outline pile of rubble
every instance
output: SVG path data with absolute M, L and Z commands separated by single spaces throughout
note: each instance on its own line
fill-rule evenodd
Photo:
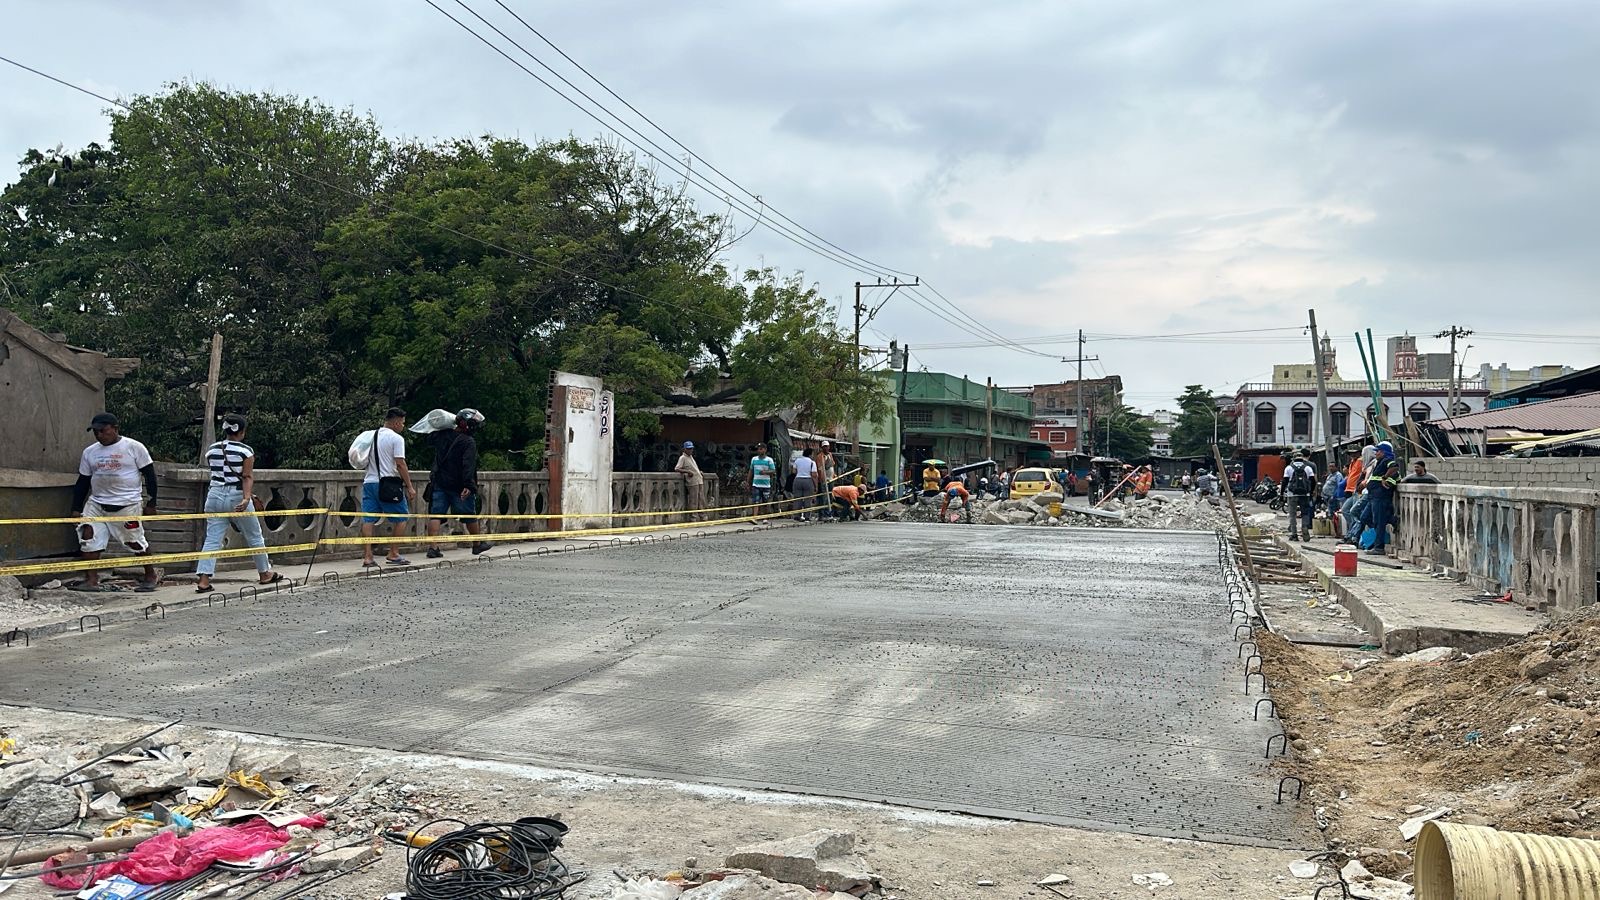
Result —
M 1191 530 L 1208 531 L 1233 527 L 1233 521 L 1221 499 L 1188 494 L 1153 493 L 1147 497 L 1125 501 L 1110 499 L 1097 508 L 1086 504 L 1064 503 L 1062 494 L 1046 492 L 1024 499 L 974 498 L 971 502 L 971 522 L 986 525 L 1019 525 Z M 908 522 L 939 522 L 941 498 L 919 498 L 910 504 L 887 504 L 874 511 L 873 517 Z M 967 513 L 956 506 L 946 514 L 951 521 L 967 521 Z M 1272 522 L 1270 513 L 1245 519 L 1247 525 L 1262 525 Z M 1052 507 L 1059 510 L 1059 515 L 1052 515 Z
M 615 889 L 609 900 L 788 900 L 851 900 L 880 896 L 884 889 L 881 878 L 870 871 L 855 851 L 856 839 L 853 833 L 819 829 L 792 839 L 771 841 L 737 850 L 725 857 L 723 866 L 701 871 L 695 858 L 686 860 L 684 869 L 656 878 L 629 879 Z

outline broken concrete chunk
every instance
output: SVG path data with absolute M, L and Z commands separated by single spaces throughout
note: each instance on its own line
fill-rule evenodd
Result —
M 33 830 L 37 831 L 63 828 L 77 821 L 81 802 L 76 792 L 69 788 L 40 781 L 21 788 L 0 811 L 0 830 L 9 831 Z
M 379 850 L 371 845 L 360 845 L 333 850 L 311 856 L 300 864 L 302 871 L 309 874 L 332 871 L 347 871 L 379 856 Z
M 1406 662 L 1433 663 L 1440 663 L 1450 661 L 1461 655 L 1460 651 L 1453 647 L 1444 646 L 1426 648 L 1399 656 L 1397 661 Z
M 298 774 L 303 766 L 297 753 L 267 747 L 253 746 L 245 746 L 238 749 L 233 755 L 232 770 L 242 770 L 249 774 L 259 774 L 264 778 L 270 780 L 281 780 Z
M 1417 815 L 1404 821 L 1399 829 L 1404 840 L 1409 841 L 1417 837 L 1426 822 L 1446 816 L 1453 811 L 1448 807 L 1441 807 L 1434 810 Z
M 878 879 L 868 871 L 863 861 L 853 855 L 855 837 L 852 833 L 826 830 L 817 830 L 794 838 L 763 843 L 740 849 L 726 857 L 725 864 L 728 868 L 750 869 L 775 880 L 812 889 L 824 888 L 836 892 L 853 892 L 874 887 Z
M 209 744 L 189 754 L 184 760 L 193 779 L 201 784 L 220 784 L 231 770 L 232 761 L 237 751 L 238 745 L 237 741 L 226 741 L 221 743 Z
M 154 759 L 123 766 L 116 766 L 104 777 L 97 780 L 97 786 L 127 799 L 143 797 L 172 791 L 188 786 L 190 776 L 188 767 L 180 762 L 168 762 Z
M 26 599 L 27 590 L 16 577 L 8 575 L 0 576 L 0 601 L 18 601 Z
M 729 876 L 719 881 L 714 881 L 688 891 L 683 895 L 686 900 L 756 900 L 816 900 L 818 895 L 811 890 L 794 884 L 784 884 L 762 876 L 738 874 Z
M 89 805 L 90 810 L 96 818 L 109 821 L 113 821 L 123 818 L 127 815 L 127 811 L 118 795 L 111 792 L 105 792 L 96 797 Z
M 1070 883 L 1071 880 L 1069 876 L 1059 873 L 1052 873 L 1034 883 L 1037 885 L 1046 887 Z
M 1559 665 L 1556 659 L 1548 650 L 1541 649 L 1528 654 L 1522 661 L 1520 665 L 1520 671 L 1523 677 L 1529 680 L 1537 680 L 1553 672 Z
M 39 760 L 31 759 L 13 763 L 0 767 L 0 800 L 8 800 L 20 790 L 43 777 L 43 765 Z

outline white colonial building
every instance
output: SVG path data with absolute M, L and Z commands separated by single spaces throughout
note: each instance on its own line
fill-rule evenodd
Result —
M 1248 449 L 1290 446 L 1322 447 L 1326 433 L 1330 431 L 1336 443 L 1370 434 L 1369 422 L 1374 418 L 1370 389 L 1364 380 L 1348 380 L 1339 376 L 1331 343 L 1324 341 L 1323 352 L 1329 415 L 1324 423 L 1319 407 L 1316 374 L 1313 363 L 1275 365 L 1272 382 L 1245 383 L 1236 393 L 1234 410 L 1238 426 L 1237 446 Z M 1481 378 L 1458 381 L 1454 409 L 1448 409 L 1451 385 L 1448 380 L 1398 379 L 1379 382 L 1383 405 L 1380 416 L 1388 426 L 1402 426 L 1408 417 L 1421 423 L 1485 410 L 1488 393 Z

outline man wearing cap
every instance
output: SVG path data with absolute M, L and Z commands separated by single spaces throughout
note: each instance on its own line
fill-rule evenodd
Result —
M 686 511 L 690 514 L 685 517 L 687 521 L 697 521 L 699 517 L 696 512 L 704 507 L 705 484 L 704 477 L 694 456 L 695 446 L 692 441 L 685 441 L 682 447 L 682 452 L 674 470 L 684 476 L 686 488 Z
M 466 408 L 457 413 L 455 430 L 436 431 L 429 436 L 435 452 L 430 481 L 430 513 L 436 517 L 448 515 L 476 516 L 476 498 L 479 492 L 478 477 L 478 454 L 473 433 L 485 418 L 477 409 Z M 430 537 L 438 537 L 445 522 L 442 518 L 431 518 L 426 530 Z M 481 519 L 467 518 L 464 523 L 468 532 L 475 537 L 482 533 Z M 471 549 L 474 556 L 490 549 L 487 542 L 475 540 Z M 444 556 L 437 543 L 431 543 L 425 555 L 436 559 Z
M 151 456 L 143 443 L 120 435 L 119 420 L 108 412 L 94 416 L 87 430 L 94 434 L 95 442 L 84 449 L 80 459 L 79 476 L 73 490 L 72 511 L 88 519 L 108 518 L 127 514 L 127 520 L 105 521 L 85 521 L 77 528 L 81 560 L 95 560 L 100 558 L 112 535 L 137 556 L 150 556 L 148 539 L 138 518 L 141 504 L 141 480 L 149 499 L 143 503 L 143 515 L 156 515 L 157 479 Z M 100 571 L 90 569 L 81 584 L 73 586 L 73 590 L 96 592 L 114 589 L 100 584 Z M 159 579 L 154 567 L 147 564 L 136 590 L 142 592 L 155 591 Z
M 1283 473 L 1283 489 L 1288 508 L 1289 528 L 1288 541 L 1310 541 L 1315 498 L 1320 489 L 1315 469 L 1309 461 L 1307 451 L 1299 448 L 1294 459 Z

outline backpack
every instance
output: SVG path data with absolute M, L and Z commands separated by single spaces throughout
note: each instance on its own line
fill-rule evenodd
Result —
M 1291 465 L 1288 479 L 1285 487 L 1288 493 L 1300 496 L 1310 495 L 1314 490 L 1313 478 L 1308 465 L 1298 462 Z

